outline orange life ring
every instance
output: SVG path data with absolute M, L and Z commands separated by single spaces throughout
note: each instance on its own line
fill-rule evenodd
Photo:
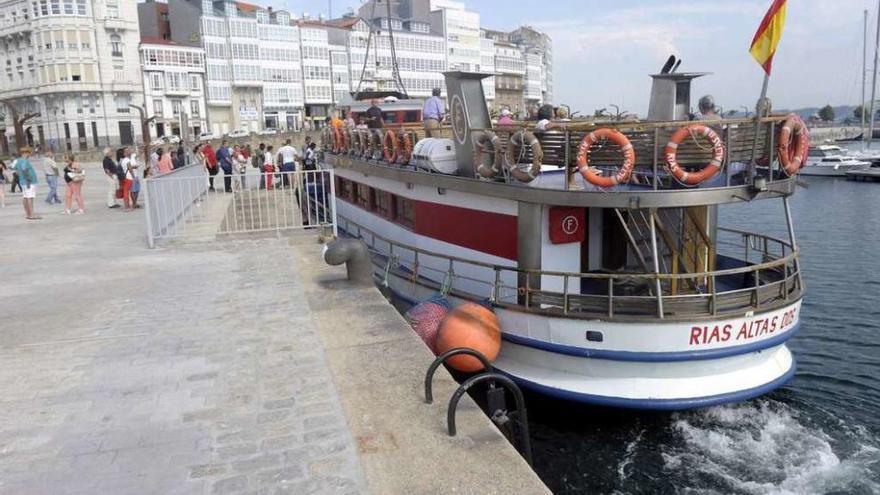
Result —
M 671 137 L 664 150 L 665 159 L 667 170 L 679 181 L 688 185 L 696 185 L 714 177 L 720 171 L 724 161 L 725 149 L 721 137 L 711 128 L 702 124 L 691 124 L 679 128 Z M 701 136 L 706 137 L 711 143 L 713 151 L 713 158 L 700 172 L 688 172 L 681 168 L 677 160 L 677 151 L 680 144 L 688 137 Z
M 482 177 L 491 178 L 500 173 L 503 160 L 502 157 L 502 148 L 500 139 L 493 131 L 483 131 L 476 135 L 474 142 L 474 165 L 477 171 Z M 483 154 L 488 146 L 491 150 L 493 158 L 491 166 L 487 166 L 483 161 Z
M 636 156 L 633 146 L 627 137 L 617 130 L 609 128 L 600 128 L 585 135 L 579 146 L 576 163 L 583 178 L 592 184 L 601 187 L 611 187 L 628 182 L 634 169 Z M 619 146 L 623 154 L 624 161 L 617 173 L 611 176 L 602 176 L 589 166 L 589 156 L 592 146 L 601 140 L 607 140 Z
M 519 181 L 524 183 L 528 183 L 534 180 L 541 172 L 541 168 L 544 155 L 541 144 L 534 134 L 528 131 L 523 130 L 514 133 L 510 136 L 506 151 L 507 165 L 512 176 Z M 517 163 L 517 148 L 521 148 L 528 145 L 531 148 L 533 157 L 531 166 L 528 171 L 523 171 L 516 167 Z
M 388 129 L 385 133 L 383 140 L 383 153 L 385 161 L 392 164 L 396 162 L 398 157 L 400 144 L 397 135 L 393 129 Z
M 405 165 L 409 163 L 412 157 L 414 146 L 413 133 L 410 131 L 404 133 L 402 139 L 401 150 L 399 154 L 399 160 L 400 164 Z
M 779 136 L 777 148 L 777 157 L 783 169 L 788 176 L 792 176 L 798 173 L 805 161 L 808 154 L 810 145 L 809 132 L 803 120 L 798 115 L 790 115 L 782 126 Z M 792 143 L 796 145 L 792 148 Z

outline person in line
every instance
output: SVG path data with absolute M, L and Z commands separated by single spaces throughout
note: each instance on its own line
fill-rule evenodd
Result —
M 304 171 L 313 171 L 317 170 L 317 146 L 315 142 L 310 142 L 306 148 L 302 158 L 303 166 Z
M 184 167 L 186 164 L 186 155 L 183 141 L 181 140 L 176 151 L 176 156 L 177 160 L 173 162 L 175 169 Z
M 292 175 L 296 170 L 296 162 L 300 160 L 299 152 L 291 144 L 291 139 L 287 139 L 284 145 L 279 149 L 278 153 L 281 165 L 282 179 L 282 188 L 290 188 Z
M 42 162 L 47 184 L 49 191 L 45 200 L 46 204 L 59 204 L 62 202 L 57 192 L 59 174 L 60 174 L 59 168 L 54 159 L 54 153 L 49 149 L 42 158 Z
M 233 169 L 232 154 L 227 142 L 228 141 L 223 140 L 216 153 L 217 161 L 224 174 L 224 191 L 228 193 L 232 193 L 232 175 Z
M 0 208 L 5 208 L 5 196 L 6 192 L 5 190 L 5 186 L 7 182 L 7 167 L 4 161 L 0 158 Z
M 149 171 L 151 176 L 156 176 L 160 174 L 159 165 L 159 161 L 164 152 L 163 148 L 156 148 L 150 153 L 148 167 L 145 171 Z
M 716 121 L 722 118 L 717 112 L 714 96 L 710 95 L 706 95 L 701 97 L 698 104 L 700 114 L 698 120 L 709 121 Z
M 500 117 L 498 120 L 497 124 L 501 126 L 505 126 L 514 125 L 514 121 L 512 118 L 510 109 L 505 108 L 501 110 Z
M 440 98 L 441 88 L 433 88 L 431 97 L 425 101 L 422 112 L 423 114 L 423 126 L 427 137 L 439 137 L 440 125 L 443 119 L 445 113 L 443 100 Z
M 275 172 L 275 167 L 273 161 L 274 156 L 273 151 L 273 147 L 270 145 L 265 148 L 263 160 L 263 179 L 265 182 L 265 189 L 270 190 L 274 189 L 274 178 L 272 174 Z
M 171 155 L 160 148 L 158 151 L 157 169 L 155 175 L 164 174 L 169 172 L 174 169 Z
M 379 105 L 379 99 L 372 99 L 370 108 L 367 109 L 365 113 L 365 120 L 369 129 L 382 129 L 384 126 L 382 111 Z
M 246 174 L 248 160 L 244 157 L 241 146 L 235 145 L 233 148 L 232 153 L 233 171 L 235 175 L 233 183 L 233 190 L 241 190 L 246 186 L 245 179 L 245 172 Z
M 344 123 L 345 121 L 345 127 L 348 129 L 354 129 L 356 124 L 353 118 L 351 113 L 349 112 L 346 117 Z
M 261 142 L 258 146 L 257 152 L 253 154 L 251 161 L 252 166 L 258 170 L 259 174 L 259 189 L 265 189 L 265 178 L 262 173 L 263 172 L 265 157 L 265 152 L 266 144 Z
M 214 178 L 219 172 L 217 157 L 210 143 L 205 143 L 202 149 L 202 152 L 205 157 L 205 163 L 209 176 L 209 191 L 214 191 Z
M 206 158 L 203 152 L 203 145 L 199 144 L 194 147 L 193 152 L 194 160 L 198 166 L 206 167 Z
M 75 214 L 79 215 L 84 214 L 84 203 L 82 195 L 82 188 L 85 177 L 85 172 L 75 160 L 73 153 L 68 153 L 65 157 L 66 166 L 63 170 L 64 177 L 67 187 L 65 198 L 65 207 L 64 214 L 70 214 L 73 201 L 76 201 L 78 208 Z
M 183 166 L 180 162 L 179 157 L 177 150 L 173 150 L 169 153 L 170 155 L 172 171 L 182 167 Z
M 117 168 L 117 164 L 112 160 L 112 148 L 106 147 L 103 151 L 104 157 L 102 162 L 102 166 L 105 176 L 106 184 L 107 182 L 106 203 L 107 207 L 112 209 L 119 208 L 119 206 L 116 201 L 117 197 L 116 193 L 119 184 L 116 172 Z
M 300 156 L 304 159 L 306 154 L 309 147 L 312 142 L 312 140 L 311 136 L 307 135 L 306 135 L 304 139 L 304 143 L 301 150 Z
M 16 161 L 18 157 L 17 153 L 13 153 L 13 160 L 10 165 L 12 172 L 11 186 L 10 193 L 15 193 L 16 186 L 20 192 L 22 192 L 22 189 L 19 175 L 17 170 L 15 166 Z
M 34 199 L 36 195 L 37 174 L 32 164 L 29 159 L 32 153 L 31 147 L 22 147 L 19 156 L 15 162 L 14 166 L 18 173 L 20 184 L 22 188 L 23 202 L 26 220 L 38 220 L 42 218 L 37 216 L 34 211 Z
M 368 126 L 366 122 L 366 118 L 364 116 L 360 116 L 359 118 L 358 116 L 358 122 L 355 128 L 358 130 L 364 130 L 368 129 Z
M 122 157 L 118 164 L 124 172 L 124 177 L 122 186 L 122 190 L 124 206 L 124 211 L 131 212 L 133 208 L 132 205 L 132 189 L 136 175 L 136 171 L 137 165 L 131 148 L 126 147 L 122 149 Z

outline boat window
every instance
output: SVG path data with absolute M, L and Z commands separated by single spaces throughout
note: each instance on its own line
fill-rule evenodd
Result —
M 348 201 L 352 201 L 353 195 L 353 183 L 349 180 L 337 176 L 337 189 L 339 198 Z
M 371 200 L 372 192 L 370 187 L 366 185 L 362 184 L 357 184 L 355 192 L 356 193 L 355 202 L 361 207 L 367 210 L 371 210 Z
M 379 190 L 375 190 L 375 211 L 380 215 L 386 218 L 392 218 L 392 195 L 388 192 Z
M 825 155 L 828 156 L 841 156 L 843 151 L 839 148 L 828 148 L 824 150 Z
M 826 162 L 841 162 L 841 158 L 839 157 L 827 157 L 829 158 L 825 158 L 821 161 Z
M 405 114 L 404 122 L 409 123 L 421 122 L 421 120 L 419 114 L 420 113 L 417 109 L 412 111 L 407 111 Z
M 809 155 L 807 156 L 814 157 L 824 157 L 825 155 L 822 150 L 813 148 L 809 150 Z
M 414 206 L 412 201 L 406 198 L 395 196 L 393 197 L 394 211 L 394 218 L 396 222 L 406 227 L 412 228 L 414 224 Z

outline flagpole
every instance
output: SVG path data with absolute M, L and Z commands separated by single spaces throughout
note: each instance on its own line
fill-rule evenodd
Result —
M 870 123 L 867 134 L 866 143 L 867 148 L 871 147 L 875 122 L 875 108 L 878 62 L 880 62 L 880 1 L 878 1 L 878 19 L 873 69 L 872 86 L 870 106 L 870 115 L 869 119 Z
M 760 96 L 756 105 L 755 130 L 750 163 L 749 166 L 749 176 L 753 182 L 756 175 L 756 162 L 761 120 L 765 115 L 768 109 L 766 102 L 766 98 L 768 90 L 770 76 L 769 72 L 765 71 L 761 92 Z M 772 170 L 772 160 L 769 166 L 768 175 Z

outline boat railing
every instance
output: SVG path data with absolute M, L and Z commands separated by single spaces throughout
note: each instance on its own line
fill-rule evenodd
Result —
M 499 307 L 526 312 L 575 318 L 629 320 L 652 319 L 689 320 L 696 318 L 743 314 L 750 311 L 769 310 L 787 305 L 801 297 L 803 289 L 798 262 L 798 252 L 787 241 L 746 231 L 718 228 L 725 239 L 719 249 L 734 267 L 693 273 L 598 272 L 584 273 L 522 269 L 437 253 L 391 240 L 339 216 L 340 230 L 364 240 L 373 254 L 373 261 L 384 275 L 384 281 L 394 275 L 443 294 L 471 300 L 486 300 Z M 673 290 L 673 280 L 677 281 L 678 290 Z M 751 262 L 751 257 L 762 261 Z

